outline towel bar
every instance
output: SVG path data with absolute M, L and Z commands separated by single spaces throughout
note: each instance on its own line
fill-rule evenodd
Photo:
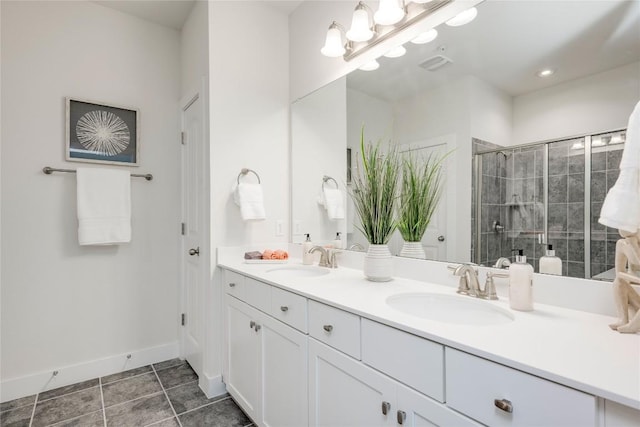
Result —
M 76 173 L 76 170 L 70 169 L 64 169 L 54 168 L 46 166 L 42 169 L 43 173 L 48 174 L 48 175 L 53 173 L 54 172 L 75 173 Z M 150 181 L 154 178 L 152 174 L 131 174 L 132 177 L 139 177 L 144 178 L 148 181 Z
M 261 181 L 259 176 L 254 170 L 246 168 L 243 168 L 239 174 L 237 178 L 237 182 L 239 185 L 240 181 L 239 182 L 240 178 L 242 175 L 246 175 L 250 172 L 254 174 L 257 178 L 260 185 Z
M 323 186 L 324 188 L 324 184 L 328 182 L 328 181 L 332 181 L 335 183 L 336 189 L 340 188 L 337 182 L 334 178 L 330 177 L 331 176 L 324 175 L 322 179 L 323 181 Z

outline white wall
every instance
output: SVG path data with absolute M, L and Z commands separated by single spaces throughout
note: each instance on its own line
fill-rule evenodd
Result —
M 169 343 L 175 345 L 178 338 L 178 297 L 179 151 L 176 107 L 180 83 L 179 33 L 88 2 L 18 2 L 2 1 L 2 38 L 2 285 L 1 328 L 2 342 L 1 365 L 3 381 L 122 354 L 121 366 L 126 367 L 124 354 Z M 136 107 L 140 109 L 140 168 L 127 168 L 134 172 L 154 173 L 154 181 L 132 179 L 132 242 L 121 246 L 83 247 L 78 246 L 74 175 L 60 173 L 48 176 L 40 172 L 43 166 L 74 168 L 87 164 L 64 161 L 66 96 Z M 8 399 L 5 388 L 2 399 Z M 64 380 L 64 368 L 59 376 Z
M 443 137 L 452 141 L 453 151 L 446 160 L 446 178 L 445 183 L 448 194 L 446 211 L 447 215 L 447 259 L 451 261 L 469 261 L 470 252 L 471 172 L 471 96 L 475 78 L 466 77 L 434 89 L 420 93 L 396 103 L 394 107 L 396 119 L 396 141 L 400 144 L 421 142 Z
M 640 98 L 640 61 L 604 72 L 515 97 L 513 101 L 513 144 L 520 144 L 607 131 L 626 127 L 629 115 Z
M 317 202 L 322 187 L 335 188 L 337 184 L 343 195 L 343 204 L 347 201 L 346 184 L 347 111 L 346 78 L 341 78 L 315 92 L 313 96 L 304 98 L 291 105 L 291 133 L 296 142 L 291 149 L 292 186 L 291 197 L 295 202 L 292 207 L 292 242 L 300 243 L 305 240 L 303 234 L 309 234 L 313 242 L 317 244 L 331 242 L 338 231 L 346 239 L 346 219 L 329 220 L 326 209 Z M 323 185 L 323 179 L 325 175 L 333 178 L 337 182 L 329 181 Z
M 209 3 L 210 140 L 211 196 L 211 247 L 248 245 L 257 250 L 265 249 L 266 242 L 286 248 L 289 226 L 289 81 L 288 16 L 262 2 L 216 1 Z M 231 193 L 240 170 L 245 167 L 255 170 L 261 178 L 265 200 L 266 220 L 246 223 L 241 220 L 238 207 L 232 202 Z M 211 329 L 207 337 L 207 353 L 204 370 L 212 377 L 221 373 L 221 298 L 219 270 L 215 270 L 214 283 L 206 302 L 211 303 L 208 322 Z M 276 221 L 283 221 L 284 235 L 275 237 Z M 243 179 L 256 179 L 250 175 Z
M 186 96 L 190 95 L 189 91 L 198 90 L 203 78 L 208 78 L 209 68 L 208 22 L 208 3 L 204 1 L 196 1 L 181 31 L 180 61 L 181 71 L 180 75 L 181 79 L 181 95 Z

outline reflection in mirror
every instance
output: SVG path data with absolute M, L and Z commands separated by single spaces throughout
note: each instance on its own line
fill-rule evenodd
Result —
M 364 123 L 367 140 L 393 141 L 403 151 L 414 149 L 454 151 L 446 161 L 444 198 L 423 242 L 429 258 L 457 262 L 475 261 L 491 265 L 500 257 L 511 257 L 511 248 L 522 248 L 538 272 L 538 260 L 550 242 L 563 262 L 563 274 L 578 277 L 608 278 L 617 231 L 602 227 L 596 222 L 604 196 L 615 180 L 627 118 L 640 97 L 640 46 L 637 29 L 640 25 L 640 2 L 623 1 L 563 1 L 543 2 L 522 0 L 515 2 L 485 2 L 479 5 L 477 18 L 469 25 L 455 28 L 439 26 L 437 39 L 424 45 L 406 44 L 407 54 L 401 58 L 379 58 L 380 68 L 372 72 L 356 71 L 295 103 L 292 108 L 292 234 L 295 241 L 302 241 L 302 234 L 314 230 L 314 241 L 329 242 L 338 230 L 343 232 L 347 245 L 366 242 L 353 226 L 353 213 L 347 198 L 345 223 L 325 219 L 319 207 L 304 198 L 316 195 L 322 175 L 333 175 L 346 190 L 346 172 L 331 169 L 345 162 L 345 147 L 351 148 L 353 161 L 358 158 L 360 129 Z M 314 102 L 317 114 L 300 126 L 296 123 L 299 109 Z M 397 254 L 403 243 L 397 234 L 389 246 Z M 544 67 L 552 71 L 546 78 L 537 76 Z M 304 178 L 313 171 L 319 178 Z M 434 69 L 428 64 L 444 64 Z M 330 100 L 324 91 L 334 94 Z

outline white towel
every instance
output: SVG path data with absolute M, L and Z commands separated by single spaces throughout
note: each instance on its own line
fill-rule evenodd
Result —
M 241 216 L 243 220 L 262 220 L 266 218 L 263 197 L 263 193 L 261 184 L 239 183 L 234 192 L 234 201 L 240 208 Z
M 337 220 L 345 218 L 344 199 L 342 191 L 338 189 L 323 188 L 322 193 L 323 205 L 327 211 L 327 215 L 330 220 Z
M 131 242 L 131 219 L 130 172 L 123 170 L 96 168 L 77 168 L 77 214 L 79 222 L 78 233 L 78 240 L 80 245 L 110 245 Z
M 626 141 L 620 165 L 620 173 L 615 185 L 609 190 L 602 207 L 599 222 L 604 225 L 633 233 L 637 232 L 640 228 L 640 102 L 638 102 L 629 118 L 626 134 Z

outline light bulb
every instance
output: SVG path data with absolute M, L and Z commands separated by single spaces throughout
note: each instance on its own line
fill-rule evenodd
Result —
M 321 50 L 322 54 L 329 57 L 339 57 L 343 55 L 346 51 L 343 44 L 341 31 L 335 22 L 328 29 L 324 46 Z
M 425 44 L 434 40 L 438 35 L 438 33 L 436 29 L 432 29 L 423 33 L 422 33 L 412 40 L 411 41 L 412 43 L 417 44 Z
M 356 42 L 361 42 L 370 40 L 374 35 L 374 34 L 370 27 L 369 17 L 369 13 L 366 9 L 363 3 L 359 3 L 353 14 L 351 27 L 349 31 L 347 31 L 346 36 L 348 39 Z
M 406 52 L 406 48 L 403 48 L 405 47 L 401 45 L 392 49 L 383 55 L 386 57 L 391 58 L 395 58 L 403 56 Z
M 360 70 L 367 71 L 373 71 L 378 69 L 380 65 L 375 59 L 371 61 L 366 63 L 360 67 L 359 68 Z
M 405 14 L 405 12 L 403 8 L 398 0 L 380 0 L 379 9 L 374 15 L 375 22 L 381 25 L 392 25 L 402 20 Z
M 464 25 L 474 20 L 478 13 L 476 7 L 471 8 L 466 10 L 460 13 L 453 18 L 445 22 L 447 25 L 455 27 Z

